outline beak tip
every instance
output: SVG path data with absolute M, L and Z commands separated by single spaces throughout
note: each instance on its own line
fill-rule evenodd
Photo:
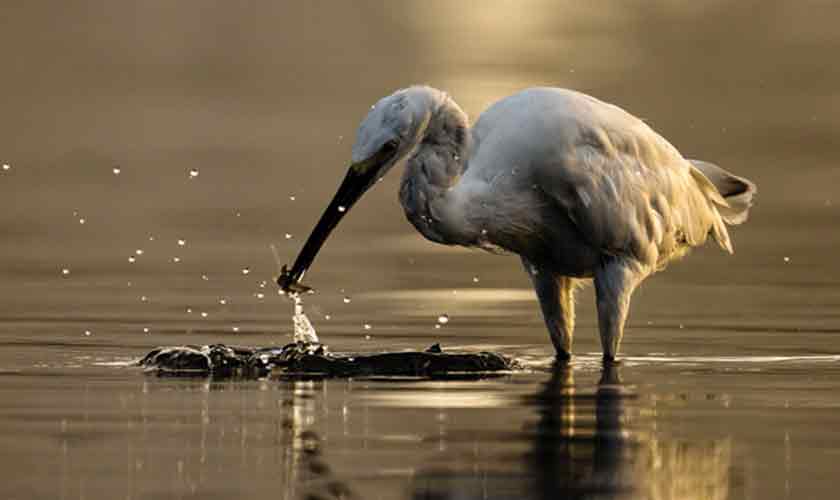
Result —
M 276 281 L 281 290 L 286 293 L 298 294 L 305 293 L 314 293 L 313 289 L 300 283 L 297 278 L 294 277 L 285 264 L 281 269 L 281 273 Z

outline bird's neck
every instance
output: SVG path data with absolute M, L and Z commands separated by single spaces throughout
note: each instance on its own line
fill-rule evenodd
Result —
M 427 117 L 428 121 L 421 133 L 413 153 L 407 160 L 400 191 L 400 198 L 407 218 L 427 239 L 446 244 L 465 244 L 474 237 L 471 230 L 465 225 L 453 190 L 467 167 L 471 144 L 471 135 L 467 116 L 455 102 L 446 94 L 439 92 L 432 101 Z

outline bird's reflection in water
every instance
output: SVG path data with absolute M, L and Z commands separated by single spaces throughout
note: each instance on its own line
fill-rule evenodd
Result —
M 565 363 L 554 366 L 550 377 L 527 402 L 535 406 L 538 420 L 532 430 L 526 430 L 526 439 L 532 444 L 522 459 L 482 457 L 482 464 L 476 464 L 471 471 L 438 469 L 417 476 L 412 497 L 417 500 L 530 498 L 537 499 L 576 498 L 599 499 L 723 499 L 730 495 L 731 450 L 728 440 L 692 442 L 667 439 L 656 432 L 655 413 L 653 406 L 645 407 L 635 393 L 622 383 L 619 364 L 603 367 L 596 388 L 576 383 L 573 367 Z

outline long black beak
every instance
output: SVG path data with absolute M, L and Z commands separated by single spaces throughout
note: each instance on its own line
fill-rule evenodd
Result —
M 290 271 L 284 266 L 280 276 L 276 281 L 284 292 L 299 293 L 311 290 L 299 282 L 313 262 L 323 244 L 334 229 L 350 209 L 374 183 L 380 165 L 364 164 L 358 164 L 350 167 L 343 181 L 298 255 Z

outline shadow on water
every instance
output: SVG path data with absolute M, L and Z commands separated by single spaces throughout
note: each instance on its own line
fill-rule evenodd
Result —
M 554 365 L 550 377 L 536 394 L 524 398 L 526 404 L 534 408 L 539 421 L 524 434 L 530 450 L 517 456 L 510 456 L 471 471 L 431 470 L 416 478 L 413 495 L 416 500 L 533 498 L 538 499 L 573 498 L 700 498 L 709 499 L 728 498 L 731 492 L 731 447 L 728 439 L 704 442 L 689 442 L 669 439 L 658 434 L 653 419 L 656 409 L 640 405 L 634 389 L 623 384 L 620 365 L 603 368 L 594 391 L 576 384 L 574 370 L 570 365 Z

